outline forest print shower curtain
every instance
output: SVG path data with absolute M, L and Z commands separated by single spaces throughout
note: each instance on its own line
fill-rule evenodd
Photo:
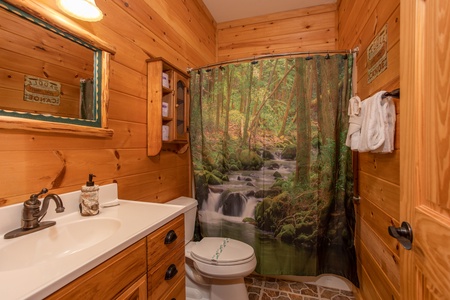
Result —
M 358 286 L 354 242 L 354 213 L 352 201 L 351 151 L 344 145 L 348 121 L 347 106 L 351 88 L 352 57 L 345 55 L 269 59 L 237 64 L 230 64 L 214 68 L 191 71 L 191 105 L 190 132 L 195 183 L 195 196 L 199 203 L 199 222 L 202 236 L 220 236 L 238 239 L 254 247 L 258 262 L 256 272 L 265 275 L 292 275 L 313 276 L 328 273 L 336 274 L 347 278 Z

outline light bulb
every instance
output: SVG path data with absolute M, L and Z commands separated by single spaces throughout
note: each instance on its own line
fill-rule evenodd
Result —
M 100 9 L 96 5 L 95 0 L 57 0 L 57 4 L 60 9 L 64 12 L 70 16 L 84 21 L 93 22 L 99 21 L 103 18 L 103 14 Z

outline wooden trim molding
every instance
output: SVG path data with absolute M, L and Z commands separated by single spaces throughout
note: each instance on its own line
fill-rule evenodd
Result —
M 5 116 L 0 116 L 0 129 L 6 129 L 23 130 L 40 132 L 53 133 L 73 134 L 78 135 L 94 137 L 107 137 L 111 138 L 115 132 L 111 129 L 85 126 L 62 123 L 42 121 L 22 118 L 18 118 Z

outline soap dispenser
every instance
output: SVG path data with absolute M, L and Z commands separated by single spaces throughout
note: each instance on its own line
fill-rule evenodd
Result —
M 95 184 L 93 180 L 94 174 L 89 174 L 89 179 L 86 183 L 86 185 L 82 186 L 81 191 L 80 202 L 79 206 L 81 215 L 84 216 L 91 216 L 99 214 L 99 186 Z

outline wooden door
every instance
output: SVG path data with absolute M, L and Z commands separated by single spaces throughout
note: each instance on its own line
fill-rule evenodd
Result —
M 450 299 L 450 0 L 401 0 L 401 70 L 400 74 L 401 88 L 401 108 L 400 138 L 401 148 L 400 171 L 401 203 L 401 219 L 411 224 L 413 231 L 412 250 L 401 249 L 401 291 L 402 299 Z

